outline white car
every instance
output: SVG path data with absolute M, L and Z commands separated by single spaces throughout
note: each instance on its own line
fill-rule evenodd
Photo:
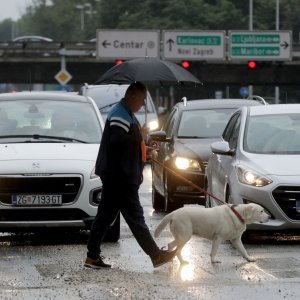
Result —
M 300 224 L 300 108 L 300 104 L 280 104 L 274 105 L 243 107 L 235 112 L 227 124 L 222 136 L 222 141 L 212 143 L 211 147 L 213 154 L 209 159 L 206 171 L 207 190 L 219 199 L 229 203 L 237 204 L 244 203 L 256 203 L 264 207 L 271 216 L 270 222 L 262 224 L 257 223 L 249 225 L 248 229 L 261 230 L 300 230 Z M 207 206 L 213 206 L 221 204 L 212 197 L 207 196 Z
M 130 85 L 119 85 L 115 84 L 99 85 L 86 85 L 88 84 L 82 86 L 79 92 L 81 95 L 90 96 L 96 103 L 105 120 L 110 109 L 123 98 L 127 89 Z M 135 115 L 140 123 L 141 126 L 143 126 L 147 117 L 147 127 L 152 131 L 159 129 L 159 125 L 157 112 L 151 96 L 148 91 L 146 100 L 147 108 L 146 113 L 144 105 Z
M 95 103 L 91 98 L 65 93 L 30 92 L 0 94 L 0 231 L 10 231 L 31 230 L 50 228 L 81 229 L 89 228 L 96 214 L 102 187 L 101 179 L 93 173 L 103 129 L 104 123 Z M 111 229 L 111 240 L 119 239 L 120 227 L 118 219 Z
M 15 38 L 14 37 L 13 42 L 52 42 L 54 41 L 50 38 L 41 36 L 20 36 Z

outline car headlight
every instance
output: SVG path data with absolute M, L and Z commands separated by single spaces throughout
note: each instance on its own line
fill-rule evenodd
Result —
M 201 170 L 201 168 L 198 161 L 193 159 L 182 157 L 176 157 L 175 162 L 175 167 L 181 170 L 185 170 L 189 169 L 192 170 Z
M 245 168 L 241 166 L 238 166 L 236 167 L 237 171 L 238 180 L 242 183 L 253 186 L 258 187 L 262 187 L 272 183 L 272 180 L 271 180 L 265 176 L 255 171 L 248 169 Z
M 154 130 L 158 129 L 159 125 L 157 120 L 153 120 L 148 123 L 148 127 L 150 131 L 154 131 Z

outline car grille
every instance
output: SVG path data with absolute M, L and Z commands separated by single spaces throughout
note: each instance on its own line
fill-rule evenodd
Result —
M 62 203 L 65 204 L 71 203 L 75 201 L 80 189 L 82 180 L 80 176 L 71 176 L 67 177 L 63 176 L 44 176 L 16 177 L 13 176 L 9 177 L 0 177 L 0 202 L 3 204 L 10 205 L 12 202 L 12 195 L 21 194 L 49 194 L 62 195 Z
M 300 201 L 300 186 L 280 186 L 275 189 L 272 193 L 273 196 L 275 200 L 280 207 L 289 218 L 295 220 L 300 220 L 300 213 L 296 209 L 296 201 Z

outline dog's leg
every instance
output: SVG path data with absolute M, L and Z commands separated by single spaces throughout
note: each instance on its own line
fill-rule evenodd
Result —
M 168 244 L 168 249 L 169 251 L 173 250 L 176 246 L 177 247 L 177 251 L 176 253 L 178 260 L 179 258 L 180 264 L 188 264 L 188 261 L 185 261 L 182 256 L 181 253 L 182 248 L 183 248 L 186 243 L 186 242 L 178 244 L 178 242 L 176 242 L 176 240 L 173 241 Z
M 168 251 L 172 251 L 176 246 L 177 248 L 177 244 L 175 239 L 174 241 L 173 241 L 169 243 L 168 244 Z
M 250 262 L 254 262 L 255 260 L 255 258 L 250 257 L 247 252 L 241 240 L 241 238 L 239 238 L 231 240 L 232 245 L 237 249 L 244 258 Z
M 210 255 L 211 257 L 211 263 L 219 263 L 222 262 L 216 259 L 216 254 L 219 246 L 222 241 L 222 239 L 221 239 L 217 237 L 218 238 L 213 239 L 212 242 L 212 246 Z

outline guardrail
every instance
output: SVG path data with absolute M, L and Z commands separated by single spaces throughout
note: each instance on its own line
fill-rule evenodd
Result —
M 72 56 L 76 57 L 79 56 L 83 56 L 96 57 L 96 42 L 0 42 L 0 58 L 7 57 L 7 58 L 26 57 L 49 57 Z
M 85 57 L 96 58 L 96 42 L 76 42 L 62 41 L 60 42 L 0 42 L 0 60 L 4 58 L 33 58 L 40 57 L 38 58 L 67 56 L 74 57 Z M 300 60 L 300 44 L 296 43 L 292 47 L 292 56 L 293 60 Z M 230 61 L 226 60 L 222 63 L 230 63 Z

